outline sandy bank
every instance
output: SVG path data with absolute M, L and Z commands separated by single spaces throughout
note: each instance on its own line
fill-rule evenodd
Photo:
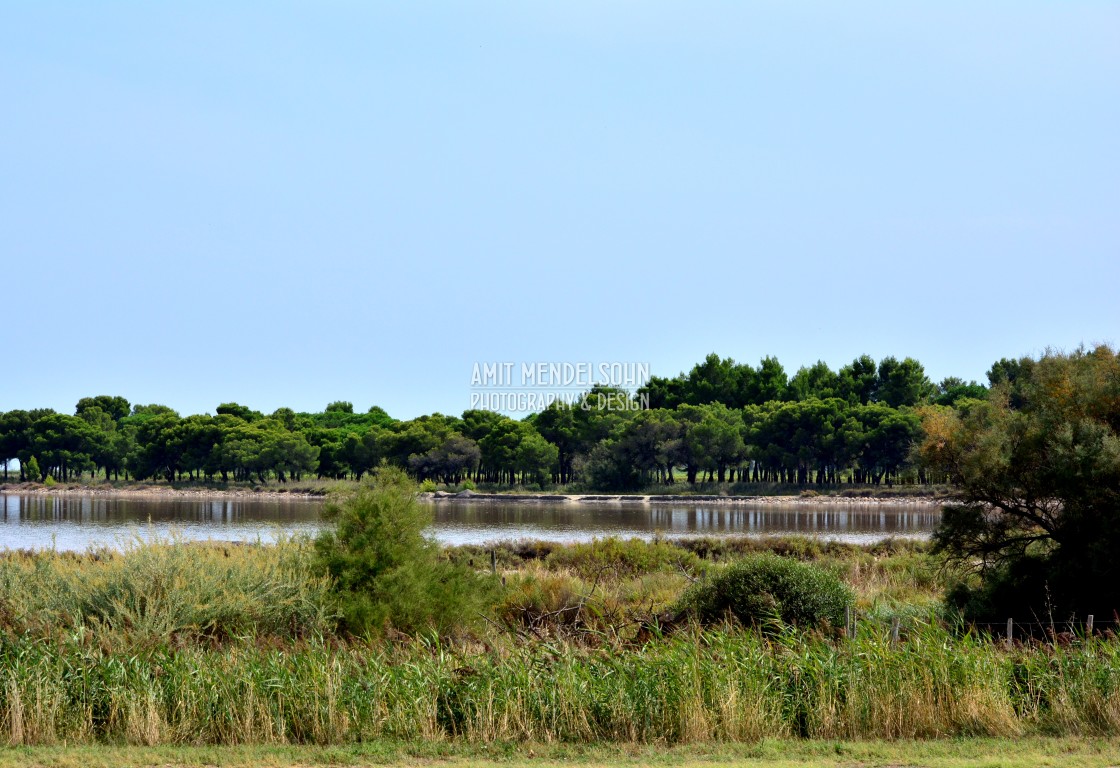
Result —
M 644 504 L 652 505 L 681 504 L 753 505 L 768 504 L 778 505 L 847 506 L 882 504 L 896 506 L 917 506 L 938 507 L 945 503 L 943 499 L 927 496 L 900 496 L 892 495 L 870 496 L 730 496 L 708 495 L 643 495 L 621 494 L 517 494 L 481 493 L 470 491 L 451 493 L 437 491 L 418 495 L 421 500 L 435 503 L 468 501 L 494 503 L 559 504 Z
M 119 498 L 158 499 L 193 499 L 322 500 L 326 493 L 305 488 L 293 488 L 290 492 L 284 489 L 242 488 L 231 489 L 177 488 L 164 486 L 144 485 L 118 487 L 97 485 L 83 486 L 79 485 L 47 486 L 31 483 L 0 484 L 0 494 L 18 495 L 69 496 L 93 496 Z
M 437 491 L 418 494 L 421 501 L 436 503 L 459 502 L 536 504 L 666 505 L 671 504 L 856 506 L 877 505 L 938 507 L 945 502 L 942 498 L 929 496 L 877 495 L 862 496 L 856 492 L 851 495 L 763 496 L 596 494 L 547 494 L 485 493 L 466 491 L 455 493 Z M 284 488 L 244 488 L 222 489 L 200 488 L 177 488 L 160 485 L 111 486 L 105 485 L 66 485 L 46 486 L 34 483 L 0 483 L 0 495 L 84 496 L 147 499 L 319 500 L 324 500 L 326 491 L 302 487 Z

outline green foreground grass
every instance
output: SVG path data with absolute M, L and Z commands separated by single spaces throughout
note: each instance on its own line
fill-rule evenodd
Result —
M 874 742 L 765 740 L 754 744 L 695 744 L 686 747 L 504 743 L 487 744 L 383 742 L 336 747 L 276 746 L 194 747 L 140 747 L 106 746 L 9 748 L 0 751 L 0 768 L 14 767 L 73 768 L 121 768 L 197 766 L 305 768 L 320 766 L 501 766 L 508 767 L 554 765 L 613 766 L 667 765 L 700 768 L 707 766 L 858 766 L 862 768 L 897 766 L 928 766 L 932 768 L 996 767 L 1033 768 L 1037 766 L 1103 768 L 1120 763 L 1120 742 L 1116 739 L 1060 738 L 1009 740 L 986 739 Z
M 709 754 L 713 760 L 823 748 L 824 740 L 1077 737 L 1074 742 L 1027 742 L 1102 752 L 1112 744 L 1088 740 L 1120 733 L 1120 639 L 1073 636 L 1009 648 L 983 633 L 959 631 L 940 616 L 938 598 L 948 577 L 921 545 L 903 542 L 857 547 L 800 539 L 702 539 L 684 542 L 605 541 L 565 546 L 521 541 L 498 552 L 497 601 L 489 615 L 451 637 L 346 638 L 334 632 L 328 583 L 312 569 L 310 547 L 300 540 L 255 548 L 140 542 L 123 552 L 14 552 L 0 556 L 0 742 L 46 749 L 23 754 L 38 760 L 69 759 L 66 745 L 88 745 L 91 755 L 148 755 L 141 747 L 173 747 L 166 762 L 255 754 L 299 765 L 301 761 L 404 760 L 414 754 L 431 760 L 528 759 L 528 749 L 596 762 L 633 754 L 638 761 Z M 659 627 L 655 619 L 694 582 L 741 555 L 764 548 L 832 569 L 854 589 L 860 616 L 856 634 L 789 628 L 767 633 L 732 625 Z M 489 572 L 489 552 L 461 547 L 444 555 Z M 919 742 L 931 760 L 957 741 Z M 900 760 L 900 742 L 879 746 L 888 760 Z M 237 747 L 230 752 L 206 752 L 205 745 Z M 245 745 L 273 745 L 258 754 Z M 321 747 L 303 753 L 290 744 Z

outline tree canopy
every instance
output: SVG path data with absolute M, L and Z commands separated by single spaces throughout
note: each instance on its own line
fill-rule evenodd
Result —
M 822 360 L 788 375 L 780 361 L 770 355 L 751 365 L 713 354 L 674 378 L 654 377 L 636 393 L 597 385 L 572 403 L 560 401 L 522 419 L 484 410 L 469 410 L 457 416 L 434 413 L 407 420 L 396 420 L 376 404 L 363 411 L 347 400 L 330 401 L 320 412 L 299 412 L 283 406 L 268 414 L 236 401 L 222 402 L 209 414 L 182 415 L 164 404 L 131 404 L 123 397 L 104 394 L 80 399 L 72 416 L 47 409 L 0 411 L 0 464 L 19 459 L 21 480 L 73 480 L 93 476 L 171 482 L 190 480 L 253 482 L 301 480 L 305 477 L 360 480 L 383 462 L 408 471 L 417 482 L 549 485 L 575 483 L 594 490 L 627 490 L 677 482 L 682 473 L 687 482 L 810 484 L 924 482 L 908 453 L 920 430 L 915 408 L 935 401 L 955 409 L 987 394 L 987 387 L 952 377 L 932 386 L 921 364 L 912 358 L 874 360 L 866 354 L 834 371 Z M 1023 375 L 1021 362 L 1000 360 L 988 375 L 993 382 L 1013 382 Z M 33 456 L 39 471 L 28 476 Z
M 962 400 L 955 409 L 935 405 L 925 410 L 920 456 L 933 471 L 944 473 L 954 486 L 955 503 L 947 507 L 935 538 L 937 549 L 978 571 L 979 585 L 963 586 L 954 594 L 955 601 L 973 620 L 1016 618 L 1022 621 L 1062 620 L 1090 613 L 1105 619 L 1120 611 L 1120 428 L 1120 361 L 1114 348 L 1103 346 L 1068 353 L 1048 352 L 1036 360 L 1002 361 L 992 368 L 993 389 L 987 398 Z

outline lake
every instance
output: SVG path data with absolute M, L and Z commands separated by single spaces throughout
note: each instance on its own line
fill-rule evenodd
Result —
M 429 533 L 444 544 L 480 544 L 494 540 L 529 539 L 576 541 L 608 536 L 644 538 L 709 535 L 807 535 L 857 543 L 869 543 L 889 537 L 927 538 L 941 517 L 938 508 L 931 505 L 875 503 L 834 505 L 795 503 L 720 504 L 716 503 L 598 504 L 445 501 L 432 504 L 435 522 Z M 78 550 L 102 546 L 118 547 L 130 540 L 177 536 L 190 540 L 270 541 L 283 534 L 315 534 L 321 527 L 321 500 L 130 498 L 99 496 L 0 495 L 0 548 Z

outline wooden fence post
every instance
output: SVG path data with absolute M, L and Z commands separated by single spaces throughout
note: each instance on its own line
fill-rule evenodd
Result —
M 491 558 L 491 570 L 493 575 L 496 575 L 497 571 L 496 556 L 496 549 L 492 549 L 490 552 Z
M 1092 636 L 1093 632 L 1094 620 L 1094 614 L 1089 614 L 1087 619 L 1086 632 L 1087 636 Z
M 892 619 L 891 634 L 891 641 L 892 645 L 896 645 L 899 643 L 900 627 L 900 618 L 896 616 Z
M 1010 617 L 1007 621 L 1006 640 L 1006 647 L 1009 651 L 1012 647 L 1013 639 L 1013 619 Z

